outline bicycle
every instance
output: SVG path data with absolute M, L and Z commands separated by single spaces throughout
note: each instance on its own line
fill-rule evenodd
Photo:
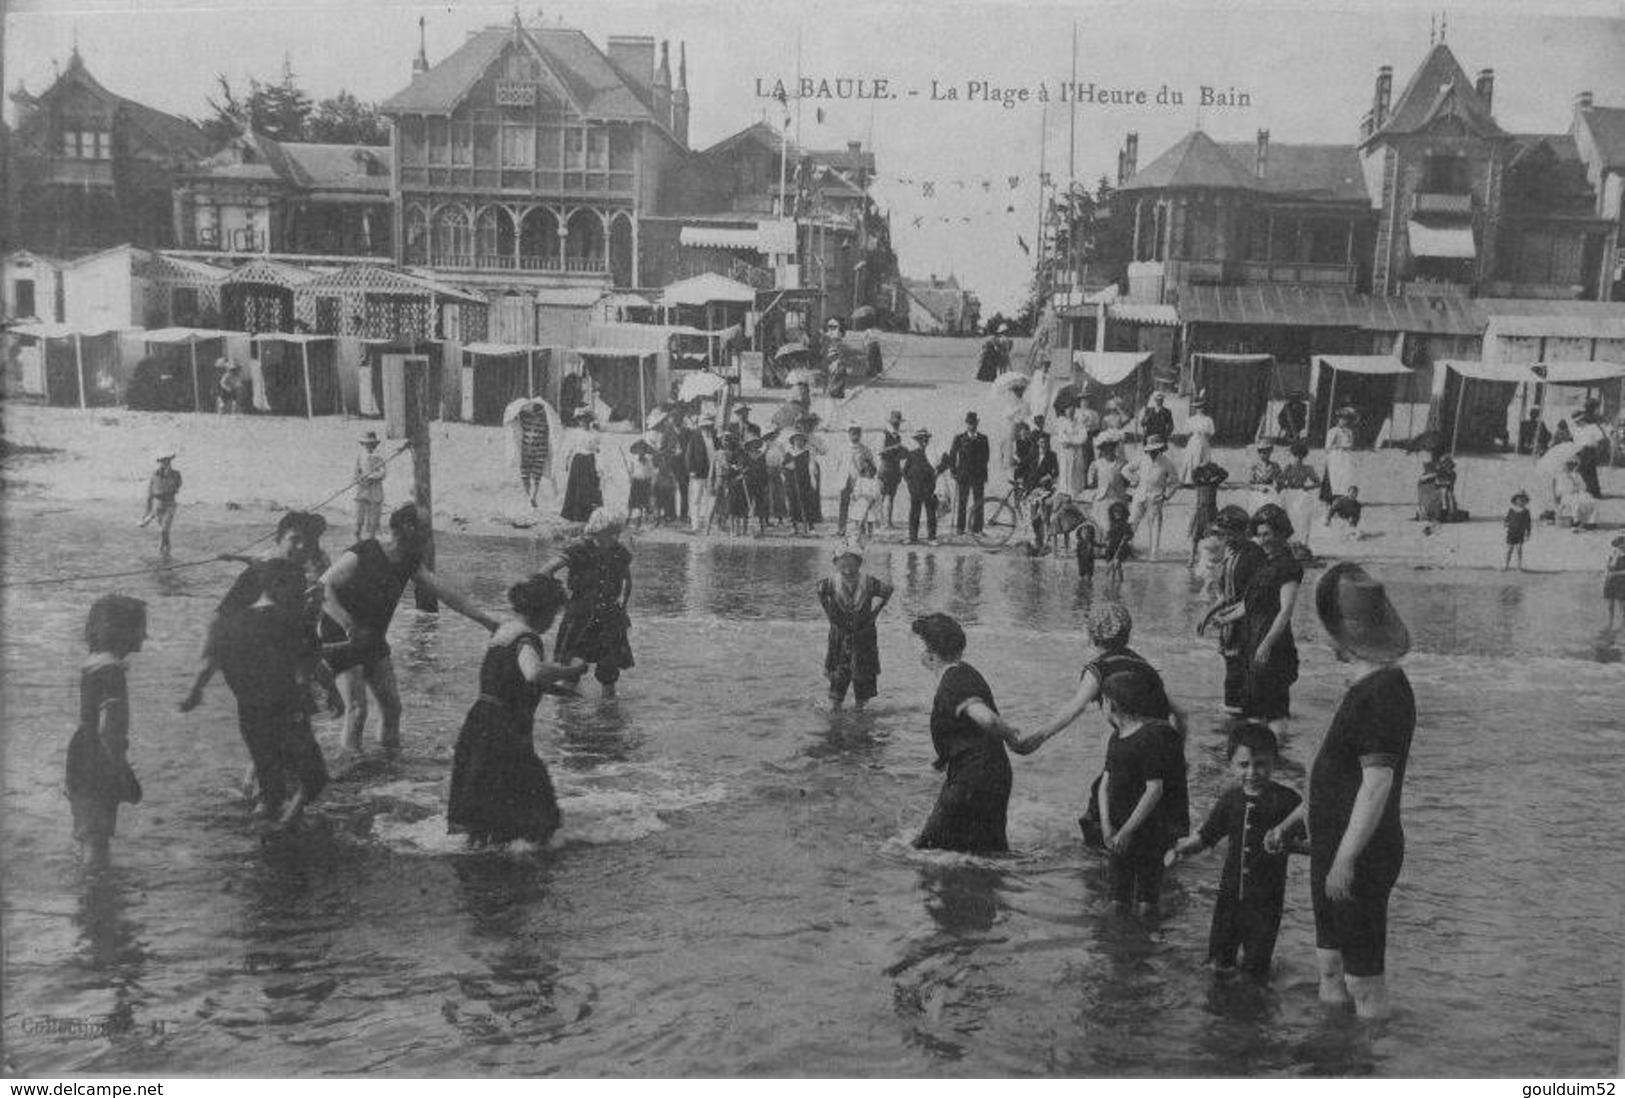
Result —
M 1031 529 L 1033 513 L 1030 498 L 1036 493 L 1013 484 L 1002 497 L 983 500 L 981 516 L 981 529 L 972 532 L 976 543 L 983 548 L 997 548 L 1006 545 L 1019 529 Z

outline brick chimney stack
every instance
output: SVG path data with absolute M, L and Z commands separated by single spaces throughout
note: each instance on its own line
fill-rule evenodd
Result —
M 1487 110 L 1491 110 L 1492 106 L 1494 83 L 1494 76 L 1493 69 L 1485 68 L 1478 73 L 1475 83 L 1475 90 Z
M 1266 129 L 1259 129 L 1256 136 L 1255 174 L 1260 179 L 1264 179 L 1267 174 L 1269 142 L 1270 138 L 1270 131 Z
M 655 74 L 653 89 L 654 111 L 655 117 L 669 125 L 672 115 L 672 82 L 669 61 L 669 42 L 663 39 L 660 44 L 660 60 Z
M 1123 181 L 1133 178 L 1137 171 L 1138 135 L 1137 131 L 1130 131 L 1126 136 L 1123 154 Z
M 688 142 L 690 103 L 687 81 L 686 60 L 686 43 L 680 42 L 678 81 L 672 95 L 671 128 L 680 143 L 686 148 Z
M 1592 92 L 1588 90 L 1582 91 L 1576 95 L 1574 105 L 1576 110 L 1588 110 L 1592 108 L 1594 101 Z
M 414 78 L 427 73 L 430 67 L 426 55 L 426 18 L 421 15 L 419 20 L 420 36 L 420 49 L 413 62 L 412 69 Z
M 1381 130 L 1388 118 L 1391 99 L 1392 79 L 1392 67 L 1385 65 L 1380 67 L 1376 80 L 1373 113 L 1374 130 Z

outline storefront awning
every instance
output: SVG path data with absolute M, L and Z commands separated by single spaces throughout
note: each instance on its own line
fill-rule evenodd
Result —
M 8 334 L 38 339 L 54 339 L 79 337 L 90 338 L 127 329 L 107 327 L 99 327 L 83 329 L 69 325 L 46 322 L 17 324 L 5 329 Z
M 1602 361 L 1540 362 L 1529 368 L 1539 379 L 1552 384 L 1591 384 L 1625 377 L 1625 365 Z
M 1167 304 L 1143 303 L 1119 303 L 1108 305 L 1108 317 L 1113 320 L 1153 326 L 1177 327 L 1181 321 L 1175 306 Z
M 699 226 L 683 226 L 680 231 L 680 245 L 687 247 L 693 247 L 756 251 L 761 250 L 759 232 L 754 228 L 734 228 Z
M 1476 251 L 1471 228 L 1467 226 L 1431 227 L 1412 220 L 1408 225 L 1409 250 L 1413 256 L 1419 257 L 1449 259 L 1475 259 Z
M 1083 369 L 1090 378 L 1102 385 L 1109 386 L 1119 384 L 1133 375 L 1134 371 L 1154 357 L 1150 352 L 1108 352 L 1074 351 L 1074 363 Z
M 1463 360 L 1438 360 L 1434 363 L 1444 371 L 1452 371 L 1467 379 L 1514 383 L 1522 383 L 1536 380 L 1528 365 L 1513 363 L 1493 363 Z M 1442 380 L 1435 381 L 1435 390 L 1442 390 Z
M 1343 372 L 1373 375 L 1403 375 L 1411 372 L 1397 357 L 1385 355 L 1317 355 L 1314 360 L 1319 367 Z
M 1514 315 L 1498 312 L 1491 316 L 1485 331 L 1486 339 L 1508 337 L 1529 338 L 1602 339 L 1625 339 L 1625 304 L 1582 302 L 1554 302 L 1553 305 L 1568 306 L 1563 312 L 1533 313 Z

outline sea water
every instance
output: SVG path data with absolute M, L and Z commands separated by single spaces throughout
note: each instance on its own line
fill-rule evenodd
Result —
M 471 853 L 445 830 L 450 749 L 476 688 L 484 631 L 453 614 L 423 615 L 404 602 L 390 636 L 407 709 L 401 759 L 368 759 L 330 787 L 299 831 L 267 835 L 250 825 L 238 789 L 246 759 L 223 683 L 191 714 L 178 713 L 210 611 L 236 570 L 221 564 L 90 586 L 12 587 L 4 591 L 4 1040 L 8 1071 L 268 1075 L 861 1076 L 1218 1075 L 1580 1075 L 1612 1070 L 1621 1025 L 1622 664 L 1593 638 L 1600 623 L 1597 578 L 1377 569 L 1413 630 L 1409 672 L 1421 710 L 1405 792 L 1407 860 L 1390 909 L 1391 1021 L 1374 1029 L 1318 1004 L 1306 862 L 1295 858 L 1271 985 L 1217 982 L 1203 962 L 1220 852 L 1192 858 L 1169 876 L 1160 919 L 1114 916 L 1103 903 L 1104 865 L 1080 846 L 1075 821 L 1100 758 L 1101 719 L 1093 713 L 1031 757 L 1015 759 L 1007 857 L 917 853 L 908 845 L 937 793 L 926 718 L 935 681 L 919 667 L 908 620 L 931 609 L 956 615 L 1006 717 L 1029 728 L 1065 702 L 1089 653 L 1082 626 L 1106 584 L 1081 584 L 1065 560 L 874 547 L 866 565 L 898 588 L 881 621 L 881 695 L 864 715 L 822 709 L 825 627 L 813 586 L 829 569 L 827 548 L 717 540 L 635 546 L 632 668 L 611 701 L 588 679 L 579 698 L 544 700 L 535 739 L 558 787 L 565 824 L 551 846 Z M 88 602 L 114 588 L 150 601 L 150 642 L 131 660 L 132 760 L 146 787 L 145 803 L 122 809 L 111 872 L 87 875 L 78 864 L 62 784 Z M 1174 564 L 1131 567 L 1119 593 L 1136 617 L 1135 640 L 1196 719 L 1187 748 L 1198 819 L 1226 782 L 1218 704 L 1222 667 L 1212 642 L 1193 635 L 1207 600 Z M 56 512 L 7 531 L 7 579 L 122 569 L 137 538 L 92 520 Z M 1296 622 L 1304 662 L 1280 779 L 1299 788 L 1344 683 L 1302 600 Z M 548 552 L 532 542 L 441 537 L 438 563 L 490 607 Z M 244 529 L 180 525 L 177 551 L 187 559 L 241 544 Z

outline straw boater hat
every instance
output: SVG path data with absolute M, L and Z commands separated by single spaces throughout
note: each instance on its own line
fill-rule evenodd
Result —
M 1143 449 L 1148 452 L 1159 452 L 1166 451 L 1168 445 L 1165 439 L 1159 435 L 1151 435 L 1146 437 Z
M 1200 409 L 1205 407 L 1205 390 L 1201 391 L 1197 391 L 1192 397 L 1189 405 L 1192 410 Z
M 359 440 L 362 445 L 369 446 L 375 446 L 379 444 L 379 439 L 376 432 L 372 430 L 368 430 L 362 434 Z
M 912 437 L 916 440 L 922 442 L 926 442 L 932 437 L 930 431 L 924 428 L 920 428 L 914 432 Z
M 600 533 L 621 530 L 625 525 L 625 520 L 622 516 L 603 507 L 599 507 L 592 512 L 585 524 L 584 533 L 589 536 Z
M 167 445 L 158 447 L 154 455 L 155 460 L 162 462 L 163 461 L 172 460 L 177 454 L 176 448 L 171 445 Z
M 1512 502 L 1522 501 L 1526 503 L 1530 502 L 1530 497 L 1526 491 L 1520 489 L 1515 492 L 1511 498 Z
M 1352 419 L 1357 418 L 1357 410 L 1351 406 L 1343 406 L 1336 411 L 1336 418 L 1340 419 L 1347 418 Z
M 1255 445 L 1256 451 L 1260 453 L 1269 453 L 1273 451 L 1275 445 L 1272 439 L 1266 438 L 1262 438 L 1257 441 Z
M 861 562 L 865 556 L 861 543 L 855 539 L 848 538 L 836 549 L 832 556 L 832 562 L 839 562 L 843 557 L 850 556 L 855 557 Z
M 1388 598 L 1383 585 L 1368 574 L 1358 563 L 1346 561 L 1333 565 L 1319 580 L 1315 594 L 1316 610 L 1323 628 L 1335 646 L 1359 658 L 1384 663 L 1398 659 L 1409 650 L 1409 636 L 1407 628 Z

